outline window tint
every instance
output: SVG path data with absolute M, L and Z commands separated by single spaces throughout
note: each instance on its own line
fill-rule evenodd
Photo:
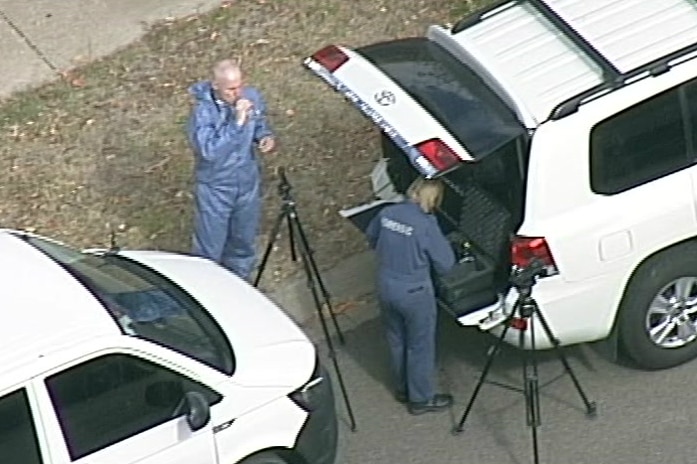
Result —
M 6 395 L 0 398 L 0 461 L 4 464 L 42 464 L 42 460 L 37 440 L 36 431 L 30 411 L 26 391 L 22 389 Z
M 227 374 L 232 374 L 234 370 L 234 357 L 228 339 L 207 311 L 198 304 L 193 298 L 170 281 L 152 270 L 128 259 L 115 255 L 100 256 L 82 253 L 54 242 L 27 235 L 25 239 L 62 265 L 97 297 L 126 334 L 141 337 L 180 352 L 196 359 Z
M 680 93 L 678 89 L 673 89 L 629 109 L 597 125 L 591 133 L 591 187 L 596 193 L 609 194 L 617 193 L 658 178 L 683 168 L 690 164 L 688 156 L 687 139 L 680 101 Z
M 89 361 L 47 378 L 46 383 L 66 441 L 71 458 L 75 460 L 144 431 L 183 415 L 183 397 L 186 392 L 194 391 L 202 393 L 212 405 L 222 399 L 216 392 L 179 374 L 147 361 L 130 356 L 118 354 L 105 356 Z
M 689 131 L 691 136 L 688 141 L 689 143 L 688 152 L 695 154 L 695 145 L 697 142 L 697 79 L 686 84 L 684 87 L 686 106 L 689 110 L 686 114 L 688 131 Z

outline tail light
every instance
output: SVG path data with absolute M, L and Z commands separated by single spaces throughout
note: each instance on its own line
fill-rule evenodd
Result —
M 330 45 L 323 48 L 312 55 L 313 59 L 329 71 L 333 73 L 335 71 L 349 60 L 349 57 L 340 49 L 334 45 Z
M 559 273 L 551 252 L 545 238 L 541 237 L 523 237 L 519 236 L 514 238 L 512 245 L 512 252 L 511 261 L 513 265 L 519 268 L 524 268 L 529 266 L 533 260 L 537 259 L 543 263 L 545 267 L 547 276 Z
M 458 163 L 460 159 L 445 143 L 438 139 L 432 139 L 419 143 L 416 147 L 419 151 L 433 166 L 437 171 L 442 172 L 452 167 Z

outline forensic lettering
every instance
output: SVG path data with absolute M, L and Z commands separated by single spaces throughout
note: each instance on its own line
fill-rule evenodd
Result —
M 381 226 L 386 229 L 399 233 L 406 236 L 411 236 L 413 231 L 413 227 L 405 224 L 400 223 L 391 219 L 383 217 L 381 220 Z

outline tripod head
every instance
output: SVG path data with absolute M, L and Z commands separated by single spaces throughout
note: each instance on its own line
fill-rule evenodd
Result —
M 514 269 L 511 274 L 510 279 L 510 283 L 515 287 L 518 292 L 519 296 L 517 304 L 520 309 L 521 317 L 527 317 L 531 316 L 535 305 L 531 295 L 533 286 L 537 283 L 537 277 L 541 276 L 545 271 L 544 263 L 538 259 L 533 259 L 527 267 Z
M 291 193 L 292 187 L 287 178 L 285 173 L 285 169 L 283 166 L 279 166 L 276 171 L 279 178 L 278 192 L 279 196 L 283 199 L 284 203 L 288 203 L 293 202 L 293 198 Z
M 527 267 L 517 268 L 512 271 L 510 278 L 510 282 L 522 295 L 523 293 L 530 294 L 532 287 L 536 284 L 536 279 L 544 273 L 545 269 L 544 263 L 538 259 L 533 259 Z

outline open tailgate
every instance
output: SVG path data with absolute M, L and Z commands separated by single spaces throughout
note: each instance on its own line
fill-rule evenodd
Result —
M 524 133 L 525 129 L 517 120 L 515 115 L 483 82 L 477 75 L 441 47 L 425 38 L 412 38 L 375 44 L 353 50 L 337 45 L 329 45 L 304 60 L 305 66 L 343 96 L 374 122 L 406 155 L 414 167 L 424 176 L 430 178 L 450 170 L 462 162 L 475 161 L 493 152 L 504 144 Z
M 471 155 L 430 115 L 408 94 L 398 85 L 371 63 L 356 52 L 340 46 L 328 46 L 305 60 L 306 67 L 323 79 L 373 121 L 399 148 L 403 150 L 417 170 L 426 177 L 431 177 L 452 167 L 462 160 L 472 160 Z M 347 59 L 337 68 L 334 67 L 342 55 Z

